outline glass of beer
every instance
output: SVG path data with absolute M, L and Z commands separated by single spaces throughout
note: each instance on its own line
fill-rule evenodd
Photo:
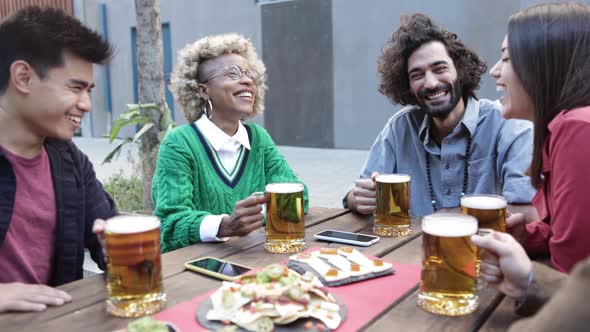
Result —
M 381 174 L 376 177 L 376 205 L 374 225 L 373 230 L 375 234 L 387 237 L 399 237 L 408 235 L 411 231 L 410 196 L 410 176 L 405 174 Z
M 266 251 L 274 253 L 288 253 L 299 252 L 303 250 L 307 247 L 304 237 L 304 186 L 300 183 L 273 183 L 265 186 L 266 208 L 266 239 L 264 247 Z
M 107 260 L 107 268 L 106 275 L 108 295 L 106 302 L 107 312 L 115 316 L 124 317 L 138 317 L 159 311 L 165 307 L 166 295 L 163 290 L 162 281 L 160 245 L 160 221 L 156 216 L 133 215 L 120 215 L 107 220 L 105 232 Z
M 461 198 L 461 213 L 473 216 L 478 220 L 478 227 L 492 229 L 501 232 L 506 232 L 506 212 L 507 202 L 505 198 L 501 196 L 493 195 L 475 194 L 473 195 L 467 195 Z
M 457 213 L 438 213 L 423 217 L 422 221 L 423 239 L 423 264 L 421 276 L 421 283 L 417 305 L 427 311 L 441 315 L 456 316 L 468 314 L 476 310 L 478 306 L 478 299 L 476 293 L 476 249 L 470 238 L 478 230 L 477 221 L 474 217 Z
M 477 194 L 473 194 L 471 195 L 467 195 L 461 198 L 461 212 L 464 214 L 474 216 L 478 221 L 478 229 L 492 229 L 501 232 L 506 232 L 506 212 L 507 202 L 504 197 L 495 195 Z M 477 254 L 476 268 L 478 279 L 481 260 L 480 257 L 482 250 L 478 249 Z M 478 282 L 478 289 L 483 289 L 487 284 L 481 278 Z

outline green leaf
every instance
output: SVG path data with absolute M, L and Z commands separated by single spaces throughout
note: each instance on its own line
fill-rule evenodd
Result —
M 121 114 L 118 119 L 128 120 L 135 116 L 140 115 L 140 112 L 138 107 L 137 109 L 129 110 L 126 112 Z
M 122 117 L 128 113 L 123 114 L 113 122 L 113 124 L 109 133 L 110 142 L 111 144 L 118 135 L 120 130 L 124 127 L 131 124 L 134 125 L 140 125 L 142 126 L 148 122 L 150 118 L 144 115 L 139 114 L 139 112 L 133 112 L 137 114 L 134 114 L 129 117 Z
M 155 109 L 159 110 L 159 107 L 154 103 L 150 103 L 146 104 L 138 104 L 139 108 L 142 109 Z
M 175 127 L 177 125 L 172 117 L 171 112 L 167 105 L 165 105 L 160 122 L 160 130 L 168 130 L 171 124 L 173 126 L 171 127 Z
M 127 104 L 128 112 L 133 111 L 138 111 L 140 108 L 141 107 L 137 104 Z
M 127 138 L 121 143 L 112 151 L 106 156 L 101 165 L 106 163 L 110 163 L 114 157 L 118 156 L 120 153 L 122 147 L 126 144 L 130 143 L 132 140 L 131 138 Z
M 142 127 L 140 131 L 137 132 L 133 138 L 132 142 L 136 142 L 142 135 L 155 125 L 153 122 L 148 122 Z
M 112 158 L 116 157 L 120 152 L 121 147 L 125 144 L 132 142 L 136 142 L 148 131 L 155 125 L 159 130 L 157 135 L 160 142 L 170 130 L 176 126 L 176 125 L 167 104 L 164 102 L 163 107 L 159 107 L 157 103 L 135 104 L 127 104 L 127 111 L 114 120 L 108 136 L 111 144 L 118 137 L 122 128 L 129 125 L 143 127 L 132 137 L 128 137 L 124 139 L 125 141 L 117 146 L 105 159 L 102 163 L 110 162 Z M 160 122 L 156 124 L 149 114 L 143 114 L 145 110 L 155 110 L 161 113 Z

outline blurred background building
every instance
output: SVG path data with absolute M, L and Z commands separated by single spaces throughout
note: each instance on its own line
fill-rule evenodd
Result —
M 163 38 L 165 77 L 167 81 L 175 63 L 178 50 L 205 35 L 235 32 L 246 36 L 252 40 L 268 69 L 269 87 L 264 115 L 252 120 L 262 125 L 271 133 L 277 144 L 308 147 L 367 149 L 390 116 L 400 109 L 400 105 L 393 105 L 377 91 L 378 81 L 376 65 L 380 50 L 397 26 L 401 15 L 419 12 L 429 15 L 438 23 L 458 35 L 460 39 L 486 60 L 490 69 L 500 56 L 499 48 L 506 31 L 507 20 L 511 14 L 532 4 L 546 2 L 537 0 L 449 0 L 445 1 L 425 0 L 405 1 L 391 0 L 160 0 Z M 93 93 L 94 109 L 90 116 L 85 116 L 81 136 L 99 137 L 107 134 L 112 120 L 126 110 L 126 104 L 137 102 L 137 89 L 134 0 L 0 0 L 0 13 L 2 17 L 15 8 L 30 4 L 43 4 L 57 6 L 69 12 L 99 31 L 116 47 L 117 53 L 110 66 L 95 68 L 96 88 Z M 482 82 L 478 97 L 493 99 L 497 97 L 494 81 L 487 74 Z M 185 123 L 182 112 L 174 102 L 170 92 L 166 91 L 167 102 L 172 109 L 177 123 Z

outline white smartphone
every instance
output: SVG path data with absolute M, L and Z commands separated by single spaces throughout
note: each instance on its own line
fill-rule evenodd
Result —
M 369 246 L 379 241 L 380 238 L 378 236 L 362 234 L 341 231 L 335 230 L 325 230 L 314 235 L 315 239 L 326 241 L 343 243 L 361 246 Z

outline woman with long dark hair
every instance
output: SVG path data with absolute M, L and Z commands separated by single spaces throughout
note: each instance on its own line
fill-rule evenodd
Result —
M 533 201 L 541 220 L 525 224 L 525 216 L 518 214 L 512 215 L 507 222 L 509 231 L 525 248 L 530 255 L 550 254 L 553 267 L 563 272 L 569 272 L 576 263 L 590 255 L 590 210 L 585 204 L 590 197 L 590 177 L 587 172 L 590 167 L 590 6 L 575 3 L 535 5 L 510 17 L 507 36 L 503 41 L 500 61 L 492 68 L 491 73 L 496 79 L 498 89 L 506 92 L 501 99 L 503 115 L 507 118 L 529 119 L 534 123 L 534 143 L 532 164 L 529 170 L 533 185 L 538 191 Z

